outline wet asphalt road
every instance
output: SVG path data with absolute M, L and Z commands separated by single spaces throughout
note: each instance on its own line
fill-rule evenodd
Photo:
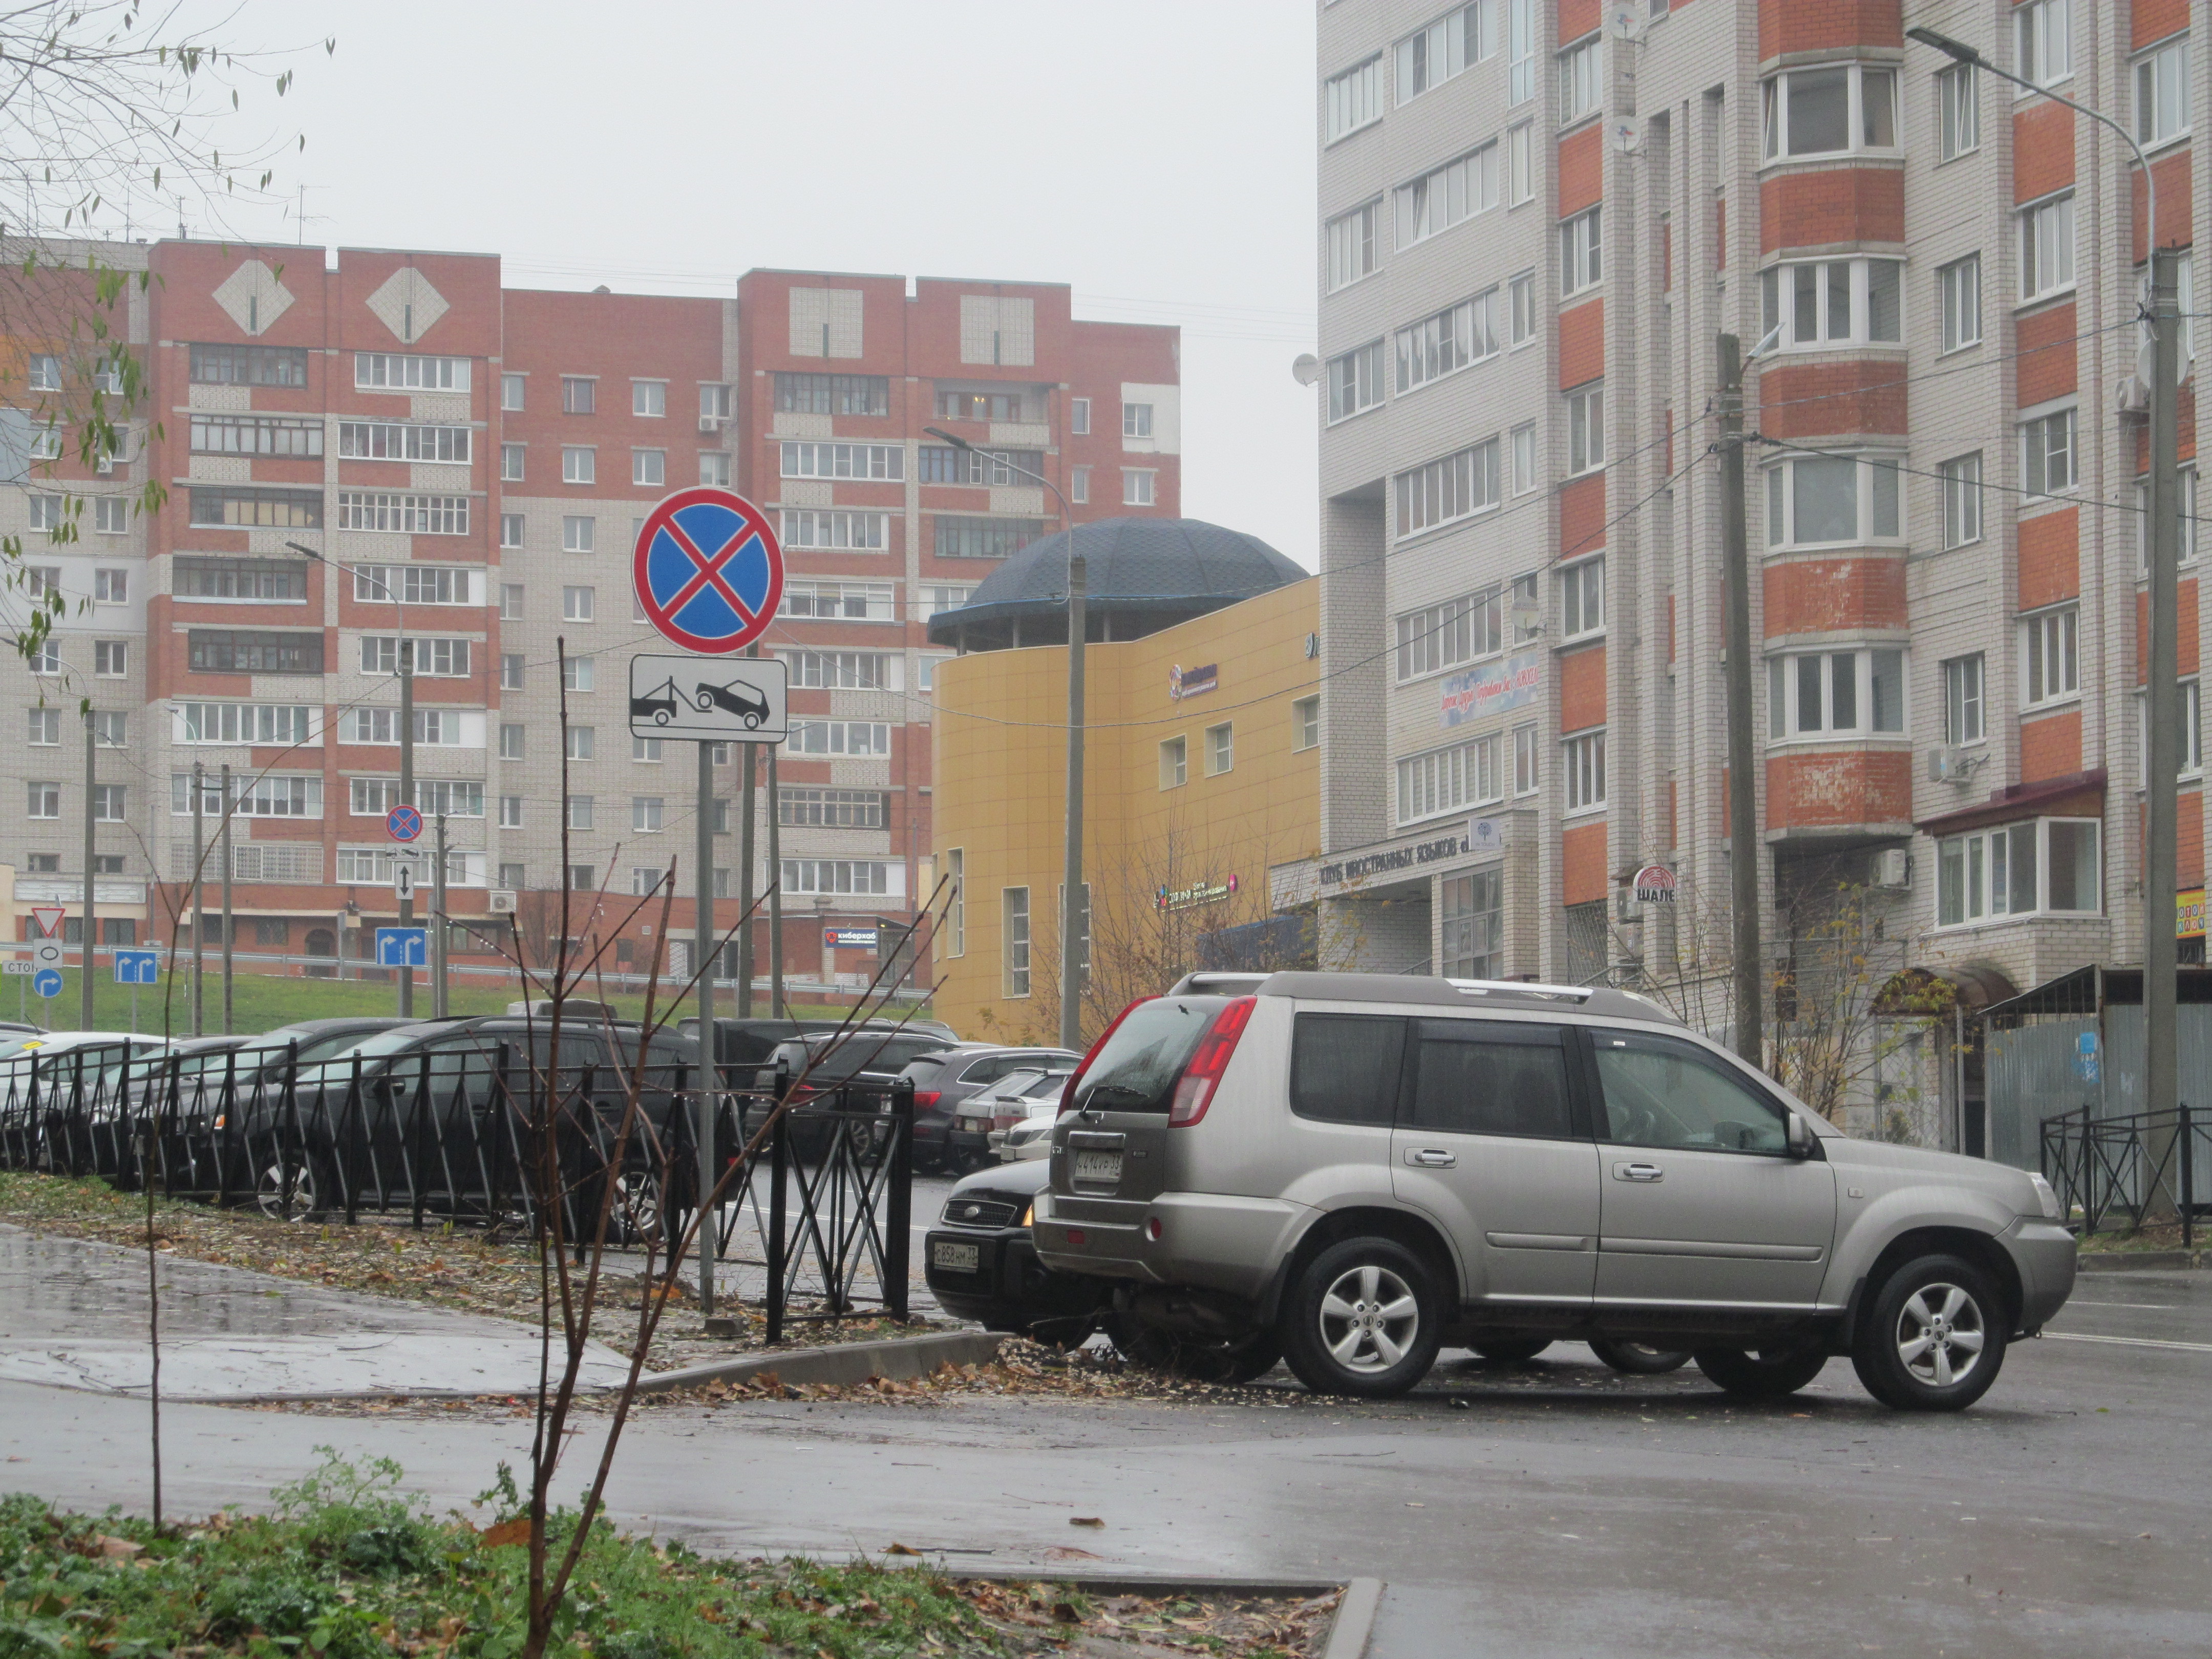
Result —
M 1992 1394 L 1966 1414 L 1915 1418 L 1875 1407 L 1841 1360 L 1795 1400 L 1770 1408 L 1732 1406 L 1691 1370 L 1657 1379 L 1617 1379 L 1571 1343 L 1518 1368 L 1452 1355 L 1416 1395 L 1379 1407 L 1305 1401 L 1279 1372 L 1257 1403 L 1231 1406 L 1008 1399 L 896 1405 L 793 1402 L 647 1414 L 626 1438 L 613 1493 L 618 1520 L 731 1551 L 878 1552 L 896 1540 L 954 1566 L 1388 1581 L 1371 1656 L 1504 1655 L 2063 1655 L 2212 1651 L 2212 1273 L 2089 1275 L 2045 1340 L 2015 1346 Z M 185 1511 L 263 1501 L 269 1487 L 313 1464 L 316 1444 L 398 1458 L 441 1504 L 465 1501 L 526 1443 L 522 1421 L 314 1418 L 174 1405 L 164 1415 L 168 1501 Z M 143 1404 L 0 1381 L 0 1489 L 32 1489 L 79 1508 L 147 1503 Z

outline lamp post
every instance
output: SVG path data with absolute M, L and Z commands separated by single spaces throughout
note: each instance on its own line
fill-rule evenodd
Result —
M 964 452 L 990 455 L 993 463 L 1034 481 L 1050 491 L 1060 505 L 1068 536 L 1068 726 L 1066 784 L 1066 811 L 1060 915 L 1060 1014 L 1059 1043 L 1062 1048 L 1081 1052 L 1081 973 L 1083 956 L 1078 918 L 1088 915 L 1083 902 L 1083 846 L 1086 570 L 1077 550 L 1076 522 L 1064 493 L 1047 477 L 939 428 L 925 427 L 925 432 Z
M 2175 901 L 2181 705 L 2178 674 L 2179 596 L 2178 353 L 2179 333 L 2172 252 L 2160 250 L 2156 234 L 2156 190 L 2146 152 L 2123 123 L 1991 63 L 1974 48 L 1924 27 L 1906 30 L 1908 38 L 2083 114 L 2115 133 L 2129 147 L 2144 179 L 2146 246 L 2151 292 L 2146 314 L 2152 361 L 2148 514 L 2148 646 L 2145 675 L 2146 806 L 2142 876 L 2146 1109 L 2151 1118 L 2150 1156 L 2154 1190 L 2145 1194 L 2146 1210 L 2172 1214 L 2176 1205 L 2171 1169 L 2179 1089 Z
M 366 575 L 396 607 L 395 669 L 400 689 L 399 732 L 400 763 L 399 797 L 403 804 L 414 805 L 413 646 L 405 631 L 404 605 L 383 574 Z M 413 1012 L 413 969 L 404 959 L 407 954 L 403 944 L 398 975 L 398 1014 L 410 1018 Z M 326 567 L 346 570 L 359 579 L 366 574 L 361 567 L 331 558 L 303 544 L 288 541 L 284 545 Z M 398 925 L 404 930 L 413 921 L 412 895 L 398 899 Z

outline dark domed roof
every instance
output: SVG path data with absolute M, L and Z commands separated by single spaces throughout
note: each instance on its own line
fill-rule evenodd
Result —
M 1193 519 L 1119 517 L 1077 526 L 1077 549 L 1085 562 L 1087 607 L 1095 612 L 1163 612 L 1179 618 L 1201 613 L 1305 579 L 1309 573 L 1254 536 Z M 1066 608 L 1068 535 L 1063 532 L 1031 544 L 1004 562 L 975 588 L 967 605 L 936 615 L 929 624 L 933 641 L 951 644 L 964 626 L 1024 616 L 1061 617 Z

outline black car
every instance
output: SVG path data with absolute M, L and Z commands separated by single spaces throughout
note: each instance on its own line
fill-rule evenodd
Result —
M 988 1330 L 1029 1335 L 1070 1345 L 1082 1341 L 1107 1318 L 1112 1308 L 1112 1281 L 1047 1269 L 1035 1254 L 1030 1228 L 1033 1200 L 1049 1182 L 1049 1161 L 1034 1159 L 985 1169 L 958 1182 L 948 1198 L 938 1224 L 925 1237 L 926 1281 L 942 1309 L 956 1316 L 979 1322 Z
M 954 1046 L 949 1039 L 922 1031 L 871 1024 L 791 1038 L 776 1045 L 750 1081 L 754 1092 L 744 1107 L 744 1133 L 750 1137 L 767 1118 L 779 1086 L 790 1086 L 793 1096 L 793 1147 L 801 1158 L 815 1160 L 829 1144 L 830 1124 L 806 1110 L 849 1084 L 888 1092 L 911 1060 Z M 918 1106 L 914 1154 L 918 1166 L 925 1163 Z
M 1064 1065 L 1071 1068 L 1081 1060 L 1080 1054 L 1056 1048 L 969 1042 L 942 1045 L 908 1061 L 902 1069 L 915 1086 L 915 1158 L 918 1168 L 939 1168 L 949 1156 L 948 1139 L 959 1104 L 1018 1069 Z

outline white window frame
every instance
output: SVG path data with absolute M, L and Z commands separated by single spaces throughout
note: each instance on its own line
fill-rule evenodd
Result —
M 1089 465 L 1079 465 L 1070 468 L 1070 501 L 1074 504 L 1088 504 L 1090 500 L 1090 479 L 1091 469 Z
M 1985 653 L 1975 652 L 1942 660 L 1940 666 L 1943 691 L 1944 743 L 1950 747 L 1965 747 L 1985 744 L 1988 732 L 1987 662 Z
M 1504 649 L 1504 607 L 1503 590 L 1496 586 L 1398 615 L 1394 620 L 1395 683 L 1402 685 L 1500 655 Z
M 596 517 L 589 514 L 563 514 L 562 519 L 562 552 L 572 554 L 590 554 L 596 550 Z
M 1538 489 L 1541 483 L 1538 467 L 1537 425 L 1530 421 L 1515 428 L 1508 434 L 1510 489 L 1515 495 L 1527 494 Z
M 2092 915 L 2102 914 L 2103 824 L 2094 818 L 2045 817 L 1991 826 L 1937 840 L 1936 930 L 1984 926 L 2039 915 Z M 2098 889 L 2092 907 L 2057 909 L 2051 905 L 2051 843 L 2054 824 L 2087 832 L 2094 852 L 2089 864 Z M 2032 904 L 2015 905 L 2012 890 L 2021 853 L 2033 857 Z
M 1937 463 L 1942 501 L 1942 546 L 1947 550 L 1978 544 L 1984 533 L 1984 465 L 1982 451 Z
M 1384 402 L 1387 368 L 1384 340 L 1378 338 L 1331 358 L 1325 368 L 1328 397 L 1327 421 L 1331 426 L 1379 406 Z
M 1152 437 L 1154 406 L 1151 403 L 1124 402 L 1121 406 L 1123 439 L 1149 440 Z
M 2058 407 L 2040 407 L 2021 415 L 2019 422 L 2022 494 L 2026 501 L 2071 495 L 2079 485 L 2080 467 L 2078 408 L 2071 399 Z M 2057 481 L 2053 462 L 2063 457 L 2066 475 L 2063 482 Z
M 1318 694 L 1294 700 L 1292 706 L 1293 728 L 1292 753 L 1302 752 L 1318 747 L 1320 740 L 1321 699 Z
M 632 486 L 639 488 L 665 488 L 666 482 L 666 450 L 656 447 L 633 447 L 632 452 Z
M 1606 770 L 1606 727 L 1567 735 L 1561 739 L 1563 763 L 1563 816 L 1571 817 L 1602 812 L 1607 805 L 1607 782 Z
M 1510 210 L 1530 204 L 1535 197 L 1533 121 L 1524 120 L 1510 128 L 1507 136 L 1507 205 Z
M 1772 550 L 1899 544 L 1907 540 L 1902 457 L 1893 453 L 1790 453 L 1764 470 L 1766 495 L 1766 545 Z M 1801 471 L 1816 467 L 1825 471 L 1839 462 L 1850 463 L 1854 470 L 1853 523 L 1850 535 L 1830 538 L 1801 538 L 1798 535 L 1798 481 Z M 1879 526 L 1884 510 L 1893 514 L 1894 525 L 1885 530 Z
M 2071 30 L 2073 0 L 2028 0 L 2013 9 L 2016 73 L 2040 88 L 2057 85 L 2072 77 Z M 2026 88 L 2014 88 L 2015 99 L 2032 95 Z
M 1396 187 L 1392 193 L 1395 250 L 1403 252 L 1500 206 L 1498 143 L 1494 137 Z
M 500 547 L 503 550 L 514 550 L 521 548 L 526 530 L 526 514 L 519 513 L 503 513 L 500 516 Z
M 1151 507 L 1157 505 L 1156 471 L 1152 469 L 1126 469 L 1122 470 L 1122 504 L 1126 506 Z
M 2021 664 L 2020 690 L 2023 709 L 2041 709 L 2076 702 L 2081 697 L 2080 600 L 2073 599 L 2022 616 L 2019 620 Z
M 1793 66 L 1768 77 L 1762 82 L 1762 164 L 1854 155 L 1900 155 L 1897 65 L 1848 62 Z M 1844 143 L 1842 147 L 1799 152 L 1787 147 L 1792 90 L 1801 79 L 1838 71 L 1845 75 Z M 1866 96 L 1869 82 L 1881 83 L 1888 105 L 1889 143 L 1870 141 L 1866 130 L 1869 109 Z
M 1338 292 L 1376 273 L 1380 268 L 1382 198 L 1378 196 L 1329 219 L 1325 225 L 1326 276 L 1328 291 Z
M 634 378 L 631 382 L 633 392 L 632 416 L 640 418 L 665 418 L 667 380 Z
M 1562 567 L 1559 575 L 1562 641 L 1571 641 L 1594 638 L 1607 631 L 1606 558 L 1602 552 Z
M 1507 0 L 1506 38 L 1509 106 L 1518 105 L 1537 96 L 1536 70 L 1542 32 L 1536 0 Z
M 1886 645 L 1808 652 L 1778 653 L 1767 657 L 1770 745 L 1826 744 L 1845 739 L 1904 737 L 1908 730 L 1905 653 L 1902 646 Z M 1885 668 L 1894 700 L 1890 725 L 1877 725 L 1876 673 Z M 1839 689 L 1850 698 L 1850 723 L 1838 723 Z
M 1399 107 L 1459 76 L 1468 68 L 1494 55 L 1498 48 L 1498 0 L 1478 0 L 1457 6 L 1394 43 L 1392 52 L 1395 102 Z
M 732 456 L 726 451 L 702 451 L 697 453 L 699 483 L 710 487 L 730 488 L 732 475 Z
M 2031 303 L 2074 290 L 2077 278 L 2077 247 L 2074 187 L 2070 186 L 2018 209 L 2020 265 L 2021 279 L 2021 303 Z
M 1500 504 L 1499 441 L 1494 437 L 1398 474 L 1394 478 L 1395 531 L 1396 538 L 1404 541 L 1497 509 Z
M 1395 822 L 1401 828 L 1504 799 L 1497 737 L 1495 733 L 1450 744 L 1399 759 L 1394 768 Z
M 518 412 L 524 410 L 526 392 L 526 373 L 503 371 L 501 376 L 501 410 L 504 412 Z
M 1558 124 L 1563 127 L 1572 125 L 1601 111 L 1604 101 L 1604 55 L 1602 33 L 1594 33 L 1560 51 L 1557 58 L 1560 112 Z
M 1079 397 L 1070 399 L 1070 431 L 1073 435 L 1089 435 L 1091 431 L 1091 398 Z
M 904 451 L 902 446 L 839 441 L 785 441 L 780 445 L 780 477 L 842 481 L 902 481 L 904 477 Z
M 1776 349 L 1799 351 L 1833 350 L 1866 346 L 1903 346 L 1905 330 L 1904 262 L 1897 258 L 1859 257 L 1809 261 L 1787 261 L 1767 265 L 1760 270 L 1762 332 L 1780 329 Z M 1893 310 L 1892 331 L 1887 336 L 1875 333 L 1874 298 L 1878 283 L 1887 283 Z M 1844 332 L 1831 332 L 1839 281 L 1843 287 Z M 1813 328 L 1809 336 L 1800 331 L 1809 307 Z
M 596 451 L 593 446 L 564 445 L 562 449 L 562 483 L 572 485 L 589 485 L 596 483 Z
M 1509 278 L 1505 284 L 1507 298 L 1507 349 L 1511 350 L 1533 343 L 1538 337 L 1535 298 L 1535 273 L 1533 270 L 1519 273 Z
M 592 622 L 595 618 L 595 586 L 586 585 L 563 586 L 563 620 L 567 622 Z
M 2203 775 L 2201 680 L 2197 675 L 2179 679 L 2181 716 L 2178 745 L 2178 780 L 2194 781 Z M 2140 690 L 2134 694 L 2138 744 L 2138 787 L 2146 787 L 2148 781 L 2148 706 L 2147 696 Z
M 1971 348 L 1983 343 L 1981 258 L 1978 251 L 1939 267 L 1936 274 L 1940 324 L 1939 355 Z
M 1607 444 L 1604 383 L 1601 380 L 1583 384 L 1564 393 L 1568 428 L 1568 476 L 1574 477 L 1603 470 L 1606 464 Z
M 1234 722 L 1224 722 L 1205 728 L 1204 759 L 1206 775 L 1210 777 L 1225 775 L 1234 769 Z
M 1558 227 L 1562 300 L 1597 288 L 1604 279 L 1602 204 L 1598 204 L 1561 219 Z
M 1008 1000 L 1028 998 L 1031 994 L 1033 934 L 1030 889 L 1024 885 L 1001 889 L 1002 951 L 1002 995 Z
M 1939 131 L 1939 165 L 1979 150 L 1980 145 L 1978 77 L 1972 65 L 1956 64 L 1936 75 L 1937 121 Z
M 1502 350 L 1495 323 L 1498 290 L 1495 287 L 1393 331 L 1395 390 L 1401 397 L 1498 355 Z
M 1158 745 L 1159 788 L 1163 792 L 1183 787 L 1188 781 L 1188 742 L 1186 735 L 1179 734 L 1160 741 Z
M 1514 775 L 1512 791 L 1515 799 L 1537 794 L 1541 786 L 1540 753 L 1541 748 L 1540 727 L 1534 722 L 1514 726 L 1512 732 Z
M 1382 54 L 1380 51 L 1324 81 L 1325 144 L 1332 144 L 1379 121 L 1383 112 Z
M 2193 461 L 2178 467 L 2179 564 L 2186 565 L 2194 562 L 2199 550 L 2198 527 L 2198 468 Z M 2139 478 L 2136 486 L 2137 568 L 2138 576 L 2147 574 L 2148 550 L 2148 479 Z

